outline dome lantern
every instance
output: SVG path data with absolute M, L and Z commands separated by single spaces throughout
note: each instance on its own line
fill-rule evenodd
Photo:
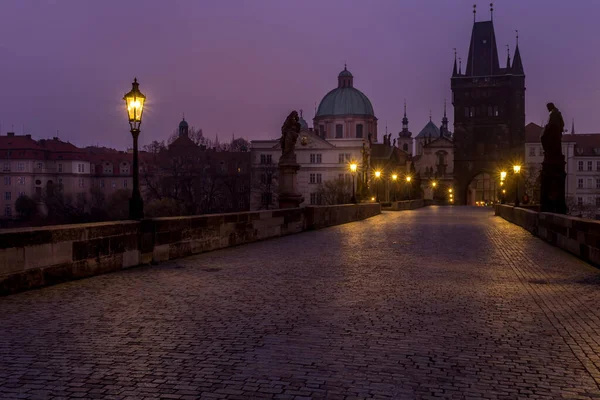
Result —
M 344 66 L 344 70 L 339 73 L 338 78 L 338 88 L 352 88 L 353 86 L 353 75 L 347 70 L 346 63 Z

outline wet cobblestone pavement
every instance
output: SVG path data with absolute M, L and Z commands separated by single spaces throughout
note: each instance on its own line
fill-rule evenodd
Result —
M 518 399 L 587 399 L 600 398 L 600 271 L 499 218 L 486 209 L 459 207 L 430 207 L 424 209 L 384 214 L 364 221 L 199 255 L 155 266 L 143 267 L 0 298 L 0 399 L 131 399 L 154 398 L 181 399 L 358 399 Z

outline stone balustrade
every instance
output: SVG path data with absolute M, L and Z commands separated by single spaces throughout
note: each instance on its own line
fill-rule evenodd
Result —
M 395 211 L 410 210 L 414 209 L 421 208 L 427 205 L 424 199 L 417 199 L 415 200 L 396 201 L 389 203 L 389 206 L 384 207 L 384 210 Z
M 141 221 L 125 221 L 0 230 L 0 296 L 34 288 L 119 270 L 143 264 L 155 263 L 255 241 L 356 221 L 380 214 L 382 208 L 376 203 L 352 205 L 323 206 L 250 212 L 150 219 Z
M 600 266 L 600 221 L 581 218 L 558 214 L 537 212 L 529 209 L 504 205 L 495 205 L 495 214 L 510 222 L 520 226 L 544 240 L 571 253 L 596 266 Z

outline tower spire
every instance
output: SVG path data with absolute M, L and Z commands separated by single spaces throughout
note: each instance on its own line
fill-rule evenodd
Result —
M 459 72 L 458 72 L 460 76 L 462 73 L 462 61 L 461 57 L 458 58 L 459 62 Z
M 407 106 L 406 99 L 404 99 L 404 115 L 402 121 L 402 132 L 405 134 L 409 133 L 408 132 L 408 121 L 409 123 L 407 116 Z
M 429 113 L 429 117 L 431 123 L 432 120 L 432 113 L 430 108 Z
M 506 47 L 507 51 L 507 60 L 506 67 L 507 71 L 510 70 L 511 66 L 510 53 L 509 45 L 507 43 Z
M 448 121 L 446 109 L 446 105 L 447 101 L 445 97 L 444 102 L 444 112 L 442 120 L 442 124 L 440 128 L 440 137 L 443 137 L 447 135 L 448 129 Z
M 476 21 L 476 4 L 473 4 L 473 20 L 475 24 Z
M 493 3 L 490 3 L 490 9 L 491 21 L 493 21 L 493 13 L 494 9 L 493 7 Z
M 519 39 L 518 30 L 516 30 L 516 47 L 513 59 L 512 72 L 516 75 L 524 75 L 524 71 L 520 54 L 519 46 L 518 43 Z
M 574 136 L 575 132 L 574 117 L 572 120 L 572 123 L 571 134 L 573 134 Z
M 455 47 L 454 50 L 454 59 L 453 72 L 453 76 L 457 76 L 457 52 Z

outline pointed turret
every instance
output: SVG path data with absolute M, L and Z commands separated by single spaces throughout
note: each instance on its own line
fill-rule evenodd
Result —
M 573 134 L 574 136 L 575 132 L 574 117 L 572 120 L 572 123 L 571 134 Z
M 497 74 L 499 67 L 499 61 L 494 29 L 492 21 L 483 21 L 479 22 L 475 22 L 473 26 L 470 46 L 465 75 L 468 76 L 488 76 Z
M 509 45 L 506 45 L 507 49 L 507 57 L 506 68 L 506 72 L 509 73 L 511 69 L 511 65 L 510 52 Z
M 457 63 L 457 58 L 456 47 L 454 50 L 454 60 L 453 71 L 452 75 L 453 77 L 458 76 Z
M 518 45 L 517 46 L 514 55 L 514 57 L 512 67 L 512 73 L 516 75 L 524 75 L 524 71 Z

